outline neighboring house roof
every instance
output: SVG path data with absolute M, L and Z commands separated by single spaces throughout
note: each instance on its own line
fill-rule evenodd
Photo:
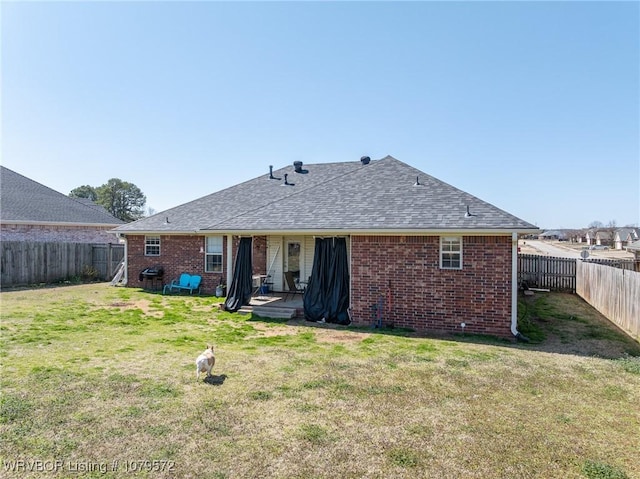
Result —
M 124 222 L 110 214 L 107 210 L 96 204 L 87 204 L 85 199 L 75 199 L 67 196 L 15 172 L 3 166 L 0 166 L 0 222 L 5 223 L 40 224 L 46 223 L 63 224 L 96 225 L 104 226 L 125 224 Z
M 608 231 L 598 231 L 596 234 L 596 238 L 605 239 L 605 240 L 612 239 L 613 235 L 612 232 Z
M 154 215 L 116 228 L 119 233 L 193 233 L 218 232 L 242 234 L 277 232 L 381 232 L 404 232 L 411 233 L 448 230 L 486 232 L 500 231 L 537 232 L 537 227 L 477 198 L 391 157 L 366 163 L 350 162 L 303 165 L 300 173 L 295 172 L 293 165 L 273 172 L 273 176 L 280 179 L 270 179 L 268 173 L 248 181 Z M 291 185 L 284 185 L 286 175 Z
M 615 231 L 615 236 L 617 240 L 624 241 L 632 241 L 639 238 L 637 232 L 634 228 L 622 228 Z
M 637 240 L 633 242 L 628 244 L 626 247 L 627 250 L 640 251 L 640 240 Z

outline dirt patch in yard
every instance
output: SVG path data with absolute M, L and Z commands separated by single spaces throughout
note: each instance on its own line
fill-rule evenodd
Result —
M 109 307 L 116 308 L 121 311 L 138 309 L 142 311 L 145 316 L 162 317 L 163 313 L 161 310 L 155 309 L 150 306 L 152 305 L 151 301 L 144 299 L 139 299 L 135 301 L 117 301 L 109 304 Z
M 259 336 L 264 337 L 270 337 L 284 335 L 294 335 L 301 332 L 312 331 L 317 341 L 327 343 L 339 343 L 348 344 L 357 343 L 371 336 L 372 333 L 363 333 L 359 331 L 348 331 L 345 327 L 327 323 L 321 324 L 298 319 L 293 319 L 284 323 L 276 325 L 257 322 L 252 325 L 256 330 L 260 332 Z
M 332 343 L 340 343 L 345 344 L 358 343 L 371 336 L 373 333 L 364 333 L 360 331 L 357 332 L 353 331 L 347 331 L 342 328 L 338 329 L 330 325 L 314 325 L 314 331 L 316 338 L 319 342 Z

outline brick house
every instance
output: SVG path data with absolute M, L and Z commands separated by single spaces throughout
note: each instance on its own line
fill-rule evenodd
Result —
M 0 237 L 1 241 L 81 243 L 114 244 L 119 242 L 118 237 L 112 232 L 113 228 L 124 223 L 102 207 L 84 199 L 71 198 L 0 165 Z
M 538 233 L 538 228 L 500 209 L 391 157 L 373 161 L 364 156 L 362 161 L 305 165 L 299 162 L 237 185 L 115 229 L 126 242 L 128 286 L 140 287 L 139 274 L 144 268 L 161 265 L 167 278 L 175 278 L 183 271 L 203 275 L 203 291 L 211 293 L 221 281 L 231 285 L 234 280 L 234 262 L 240 238 L 251 238 L 251 273 L 268 276 L 274 291 L 287 291 L 284 272 L 292 272 L 299 281 L 310 283 L 305 300 L 305 316 L 311 288 L 319 301 L 335 293 L 325 290 L 335 277 L 320 281 L 316 276 L 321 267 L 320 249 L 324 243 L 341 245 L 346 262 L 346 272 L 338 273 L 346 282 L 348 315 L 355 325 L 370 325 L 377 305 L 384 304 L 385 322 L 419 331 L 459 332 L 464 322 L 464 331 L 508 337 L 517 336 L 517 239 L 520 234 Z

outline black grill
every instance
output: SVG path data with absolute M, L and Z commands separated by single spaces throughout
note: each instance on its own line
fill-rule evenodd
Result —
M 161 266 L 154 266 L 145 269 L 140 272 L 139 277 L 139 282 L 145 281 L 145 286 L 150 286 L 150 289 L 155 290 L 162 288 L 164 272 L 164 268 Z

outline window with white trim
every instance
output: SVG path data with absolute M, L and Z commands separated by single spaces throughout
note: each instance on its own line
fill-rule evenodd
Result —
M 145 236 L 145 256 L 160 256 L 160 236 Z
M 440 269 L 462 269 L 462 237 L 440 237 Z
M 205 250 L 205 272 L 221 273 L 223 270 L 223 240 L 222 236 L 209 236 L 205 238 L 206 247 Z

